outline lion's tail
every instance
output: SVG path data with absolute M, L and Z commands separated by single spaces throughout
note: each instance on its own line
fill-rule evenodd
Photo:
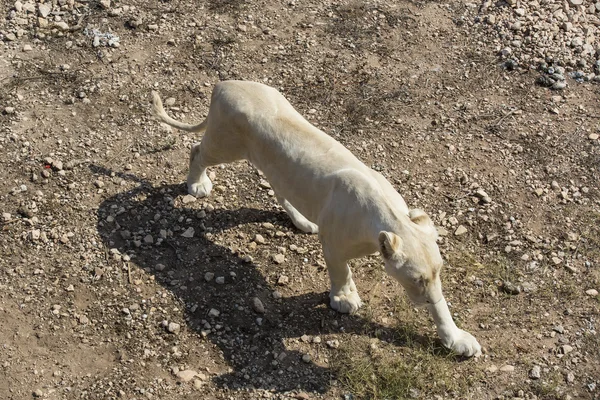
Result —
M 202 122 L 198 124 L 194 125 L 184 123 L 176 120 L 167 115 L 163 107 L 160 97 L 156 91 L 152 91 L 153 102 L 152 103 L 152 111 L 155 117 L 157 117 L 160 121 L 178 129 L 190 132 L 203 132 L 206 128 L 208 119 L 206 119 Z

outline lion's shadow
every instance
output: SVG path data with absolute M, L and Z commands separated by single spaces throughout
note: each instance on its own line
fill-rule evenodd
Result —
M 151 275 L 167 290 L 173 293 L 185 306 L 186 327 L 205 337 L 219 347 L 232 372 L 214 378 L 216 385 L 232 389 L 249 387 L 280 391 L 296 389 L 323 392 L 328 389 L 332 373 L 327 367 L 303 361 L 301 352 L 286 349 L 284 342 L 287 338 L 311 337 L 343 332 L 361 335 L 377 333 L 378 337 L 391 341 L 397 341 L 397 331 L 377 324 L 357 316 L 342 315 L 328 308 L 328 293 L 309 293 L 275 299 L 272 293 L 278 288 L 274 278 L 263 276 L 252 263 L 241 258 L 232 247 L 216 244 L 211 238 L 234 227 L 252 223 L 269 223 L 293 229 L 288 217 L 282 212 L 264 211 L 248 208 L 234 210 L 216 209 L 206 212 L 181 203 L 181 196 L 186 194 L 183 185 L 164 185 L 155 187 L 131 174 L 121 178 L 138 181 L 139 186 L 132 190 L 115 195 L 103 201 L 98 210 L 98 230 L 106 246 L 133 257 L 131 262 Z M 256 314 L 250 299 L 255 296 L 261 299 L 266 309 L 265 314 Z M 97 174 L 111 174 L 109 170 L 94 165 L 91 170 Z M 416 335 L 413 343 L 425 345 L 429 339 Z M 195 230 L 193 237 L 181 236 L 190 226 Z M 322 349 L 328 345 L 323 342 L 310 345 Z M 206 272 L 215 274 L 209 282 L 205 279 Z M 216 277 L 224 277 L 225 284 L 216 283 Z M 220 312 L 219 316 L 209 314 L 212 308 Z

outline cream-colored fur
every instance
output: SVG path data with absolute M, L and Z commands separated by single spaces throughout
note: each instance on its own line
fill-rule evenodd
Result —
M 187 181 L 189 194 L 203 198 L 211 193 L 212 184 L 206 173 L 206 167 L 246 159 L 264 173 L 276 194 L 278 200 L 298 228 L 305 232 L 319 234 L 331 282 L 330 303 L 332 308 L 344 313 L 355 313 L 362 304 L 347 263 L 351 259 L 380 251 L 388 273 L 402 284 L 411 300 L 415 303 L 428 306 L 444 345 L 461 355 L 471 356 L 480 354 L 480 346 L 475 337 L 455 326 L 442 293 L 440 275 L 442 260 L 436 241 L 436 231 L 430 219 L 422 210 L 409 210 L 404 200 L 381 174 L 369 168 L 338 142 L 315 127 L 302 117 L 278 91 L 263 84 L 239 81 L 227 81 L 216 84 L 213 90 L 208 118 L 200 124 L 190 125 L 179 122 L 167 116 L 157 93 L 153 91 L 153 110 L 158 119 L 174 127 L 191 132 L 205 132 L 202 141 L 192 147 Z

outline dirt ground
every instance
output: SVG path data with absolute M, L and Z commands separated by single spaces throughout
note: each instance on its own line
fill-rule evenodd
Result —
M 85 11 L 81 29 L 37 35 L 33 27 L 17 40 L 0 43 L 0 399 L 257 399 L 261 398 L 332 399 L 600 399 L 600 140 L 599 84 L 570 82 L 563 92 L 535 85 L 539 72 L 532 68 L 503 69 L 485 34 L 462 22 L 470 7 L 464 0 L 343 2 L 305 0 L 260 1 L 136 1 L 68 3 Z M 445 294 L 458 325 L 472 333 L 484 347 L 483 357 L 463 360 L 443 350 L 427 312 L 410 305 L 400 285 L 385 275 L 380 259 L 375 256 L 352 261 L 355 280 L 365 305 L 356 316 L 342 315 L 328 308 L 328 278 L 318 239 L 295 229 L 258 172 L 245 161 L 213 168 L 215 191 L 205 200 L 186 197 L 185 178 L 189 148 L 201 138 L 162 126 L 150 115 L 150 90 L 159 90 L 171 116 L 194 123 L 205 117 L 212 85 L 224 79 L 255 80 L 278 88 L 308 120 L 341 142 L 369 166 L 384 174 L 412 207 L 423 208 L 440 228 L 440 247 L 447 262 L 442 275 Z M 93 42 L 90 29 L 119 36 L 118 47 Z M 0 9 L 7 14 L 14 4 L 0 0 Z M 255 296 L 263 303 L 265 313 L 257 312 Z

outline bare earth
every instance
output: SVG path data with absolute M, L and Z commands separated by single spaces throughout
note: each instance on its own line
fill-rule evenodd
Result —
M 65 2 L 63 20 L 75 9 L 82 12 L 81 29 L 63 30 L 49 27 L 39 39 L 35 12 L 23 24 L 24 36 L 0 44 L 0 399 L 255 399 L 262 398 L 333 399 L 408 398 L 441 399 L 600 399 L 600 149 L 600 91 L 597 83 L 570 83 L 563 92 L 534 85 L 539 72 L 524 65 L 512 72 L 502 69 L 487 36 L 460 19 L 473 13 L 464 0 L 351 2 L 317 1 L 131 1 L 121 3 Z M 213 169 L 215 190 L 207 199 L 186 198 L 187 151 L 199 138 L 161 126 L 149 115 L 150 90 L 159 90 L 174 118 L 197 123 L 206 115 L 211 86 L 223 79 L 255 80 L 277 87 L 303 115 L 389 179 L 412 207 L 424 208 L 440 228 L 440 246 L 447 261 L 442 280 L 457 324 L 475 335 L 486 350 L 479 359 L 462 360 L 443 350 L 426 310 L 413 309 L 399 285 L 386 276 L 378 256 L 353 261 L 353 272 L 366 307 L 351 317 L 328 308 L 328 278 L 317 237 L 295 230 L 258 171 L 245 161 Z M 118 48 L 101 41 L 95 48 L 93 29 L 120 37 Z M 0 0 L 1 13 L 8 14 L 14 4 Z

